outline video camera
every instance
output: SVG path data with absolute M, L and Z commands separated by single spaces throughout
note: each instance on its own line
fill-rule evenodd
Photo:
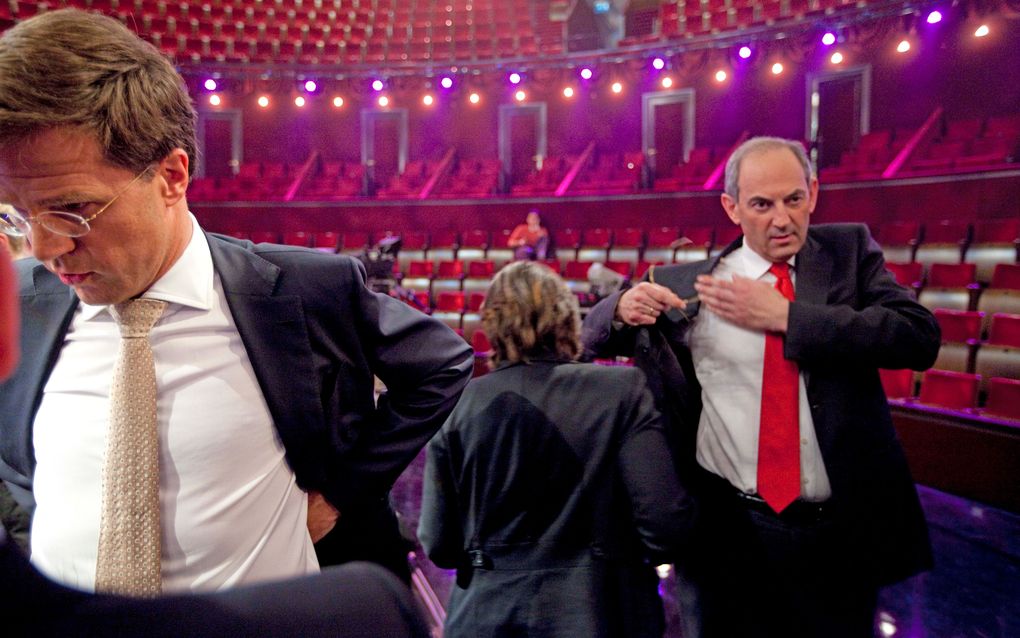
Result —
M 369 286 L 373 291 L 388 293 L 395 287 L 396 283 L 394 276 L 394 265 L 402 243 L 400 236 L 387 236 L 365 251 L 359 258 L 365 266 Z

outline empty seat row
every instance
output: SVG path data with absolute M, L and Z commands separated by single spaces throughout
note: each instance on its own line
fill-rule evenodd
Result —
M 935 263 L 973 263 L 976 267 L 976 281 L 987 283 L 990 279 L 995 265 L 999 263 L 1017 263 L 1020 259 L 1020 218 L 1002 218 L 979 221 L 973 223 L 959 220 L 945 220 L 924 224 L 914 221 L 891 222 L 878 225 L 871 230 L 881 246 L 886 260 L 901 263 L 918 262 L 925 266 Z
M 978 415 L 1001 419 L 1020 420 L 1020 379 L 993 377 L 983 380 L 982 375 L 933 369 L 924 372 L 919 385 L 919 391 L 915 392 L 915 380 L 911 370 L 880 370 L 883 386 L 890 401 L 903 405 L 918 405 L 956 411 L 968 417 Z M 980 390 L 985 380 L 985 391 Z

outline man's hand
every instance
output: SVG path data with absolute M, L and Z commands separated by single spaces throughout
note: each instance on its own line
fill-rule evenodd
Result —
M 616 318 L 631 326 L 654 324 L 660 315 L 672 308 L 682 309 L 686 308 L 686 303 L 670 289 L 658 284 L 647 282 L 642 282 L 621 295 L 616 308 Z
M 722 318 L 738 326 L 752 330 L 786 333 L 787 328 L 790 302 L 773 286 L 765 282 L 749 279 L 735 275 L 732 281 L 721 280 L 708 275 L 699 275 L 695 284 L 701 303 L 707 308 Z
M 335 526 L 340 514 L 338 510 L 329 503 L 320 492 L 310 491 L 308 497 L 307 528 L 314 544 L 327 535 Z

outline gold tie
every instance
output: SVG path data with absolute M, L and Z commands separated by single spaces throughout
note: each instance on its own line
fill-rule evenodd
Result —
M 103 475 L 103 491 L 96 579 L 96 591 L 142 596 L 154 596 L 161 592 L 161 531 L 159 509 L 159 452 L 156 413 L 156 387 L 153 357 L 148 337 L 151 329 L 166 307 L 166 302 L 149 299 L 135 299 L 110 307 L 111 313 L 120 327 L 121 338 L 110 391 L 110 418 Z

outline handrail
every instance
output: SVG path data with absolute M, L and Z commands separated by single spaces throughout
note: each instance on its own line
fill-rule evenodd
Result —
M 447 150 L 433 174 L 423 186 L 417 197 L 420 201 L 428 198 L 431 192 L 441 179 L 447 175 L 452 165 L 456 150 L 452 147 Z
M 315 149 L 304 163 L 292 182 L 284 197 L 284 201 L 292 201 L 312 167 L 313 167 L 319 156 L 319 152 Z
M 591 141 L 581 155 L 567 173 L 555 191 L 554 196 L 559 197 L 563 196 L 569 188 L 585 163 L 589 160 L 593 153 L 595 148 L 595 142 Z
M 942 107 L 938 106 L 921 126 L 912 136 L 907 143 L 892 160 L 882 173 L 881 177 L 884 179 L 895 177 L 899 170 L 942 115 L 943 111 Z

